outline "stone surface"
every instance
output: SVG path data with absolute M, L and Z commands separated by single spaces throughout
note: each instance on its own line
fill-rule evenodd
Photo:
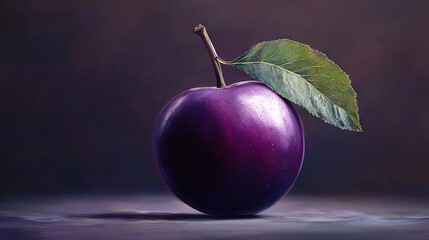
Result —
M 290 239 L 390 239 L 394 240 L 407 239 L 429 239 L 429 205 L 427 199 L 369 198 L 347 197 L 287 196 L 272 208 L 252 218 L 230 219 L 216 218 L 202 214 L 188 207 L 171 195 L 123 195 L 119 196 L 63 196 L 0 200 L 0 240 L 53 239 L 84 239 L 152 239 Z

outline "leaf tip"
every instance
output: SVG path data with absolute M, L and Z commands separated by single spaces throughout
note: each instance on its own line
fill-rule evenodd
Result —
M 362 133 L 363 131 L 362 127 L 360 125 L 356 131 L 358 133 Z
M 354 126 L 349 128 L 346 128 L 344 129 L 352 131 L 358 133 L 364 132 L 363 131 L 362 127 L 359 122 L 356 122 Z

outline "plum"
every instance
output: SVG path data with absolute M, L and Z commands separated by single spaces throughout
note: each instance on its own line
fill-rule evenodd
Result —
M 238 216 L 255 214 L 271 206 L 290 190 L 298 175 L 303 161 L 304 149 L 304 138 L 303 129 L 299 116 L 289 101 L 285 100 L 260 82 L 246 81 L 233 84 L 222 88 L 210 87 L 190 89 L 181 93 L 172 99 L 163 109 L 158 118 L 154 132 L 154 150 L 159 170 L 167 186 L 177 197 L 190 206 L 204 213 L 219 216 Z
M 211 215 L 231 217 L 255 214 L 271 206 L 289 191 L 297 178 L 303 162 L 304 150 L 304 136 L 302 123 L 292 104 L 262 83 L 255 81 L 242 81 L 226 87 L 216 52 L 203 26 L 199 25 L 193 30 L 201 36 L 211 57 L 217 80 L 217 87 L 204 87 L 190 89 L 179 94 L 166 104 L 160 113 L 156 122 L 153 137 L 153 149 L 159 171 L 168 188 L 182 201 L 195 209 Z

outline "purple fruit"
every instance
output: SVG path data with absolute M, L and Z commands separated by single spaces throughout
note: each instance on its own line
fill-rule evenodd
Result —
M 204 213 L 220 216 L 234 216 L 255 214 L 271 206 L 290 190 L 298 175 L 303 161 L 304 149 L 304 138 L 302 125 L 297 113 L 289 102 L 283 99 L 263 84 L 255 81 L 239 82 L 223 88 L 208 87 L 191 89 L 181 93 L 170 101 L 161 112 L 157 121 L 154 134 L 154 149 L 159 170 L 167 186 L 177 197 L 190 206 Z
M 190 206 L 204 213 L 219 216 L 239 216 L 255 214 L 271 206 L 290 190 L 298 175 L 303 162 L 304 148 L 304 139 L 303 128 L 299 117 L 290 102 L 284 99 L 260 82 L 252 81 L 241 82 L 227 86 L 224 81 L 217 55 L 204 27 L 200 24 L 193 30 L 201 36 L 210 54 L 217 78 L 217 87 L 194 88 L 180 93 L 165 106 L 158 117 L 153 136 L 153 146 L 158 168 L 167 186 L 177 197 Z

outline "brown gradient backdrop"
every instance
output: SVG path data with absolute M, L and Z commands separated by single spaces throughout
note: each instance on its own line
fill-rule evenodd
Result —
M 215 85 L 215 78 L 206 52 L 198 36 L 192 34 L 193 26 L 200 22 L 205 24 L 221 57 L 231 60 L 259 41 L 286 38 L 300 41 L 324 52 L 348 73 L 358 94 L 358 100 L 364 133 L 358 134 L 339 130 L 313 117 L 302 109 L 298 108 L 305 127 L 307 148 L 303 169 L 293 193 L 394 194 L 429 195 L 429 96 L 429 1 L 380 0 L 376 1 L 189 1 L 110 1 L 64 1 L 33 0 L 27 1 L 1 0 L 0 8 L 0 195 L 41 193 L 151 191 L 165 191 L 152 157 L 151 148 L 151 133 L 157 114 L 166 102 L 181 91 L 194 87 Z M 245 75 L 232 68 L 223 67 L 227 83 L 249 79 Z

